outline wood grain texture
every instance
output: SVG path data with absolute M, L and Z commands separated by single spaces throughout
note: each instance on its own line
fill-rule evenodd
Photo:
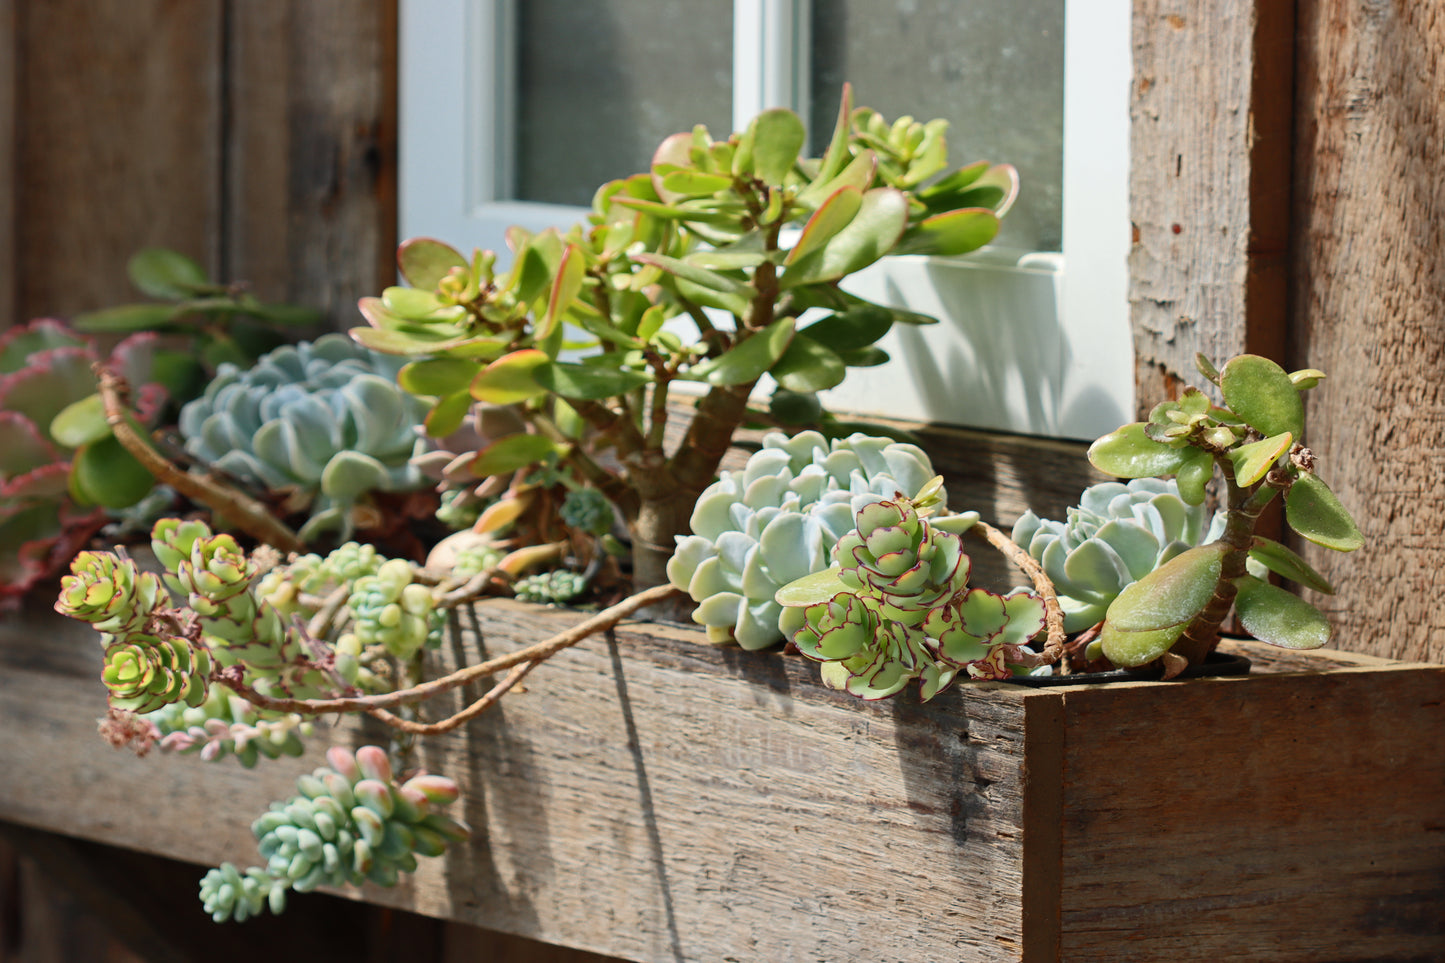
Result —
M 226 268 L 230 276 L 249 280 L 271 296 L 327 310 L 332 326 L 343 330 L 359 322 L 354 305 L 361 296 L 374 295 L 395 278 L 396 161 L 396 0 L 274 0 L 274 2 L 229 4 L 227 98 L 229 121 L 225 156 L 227 173 Z
M 16 176 L 16 96 L 21 70 L 17 32 L 17 0 L 0 0 L 0 332 L 16 323 L 16 260 L 14 254 L 17 239 L 16 208 L 17 181 Z
M 212 0 L 178 3 L 165 0 L 15 0 L 17 61 L 23 65 L 16 91 L 16 244 L 0 255 L 13 261 L 18 320 L 41 315 L 65 316 L 135 298 L 124 273 L 127 257 L 145 245 L 174 247 L 214 268 L 218 261 L 221 200 L 218 180 L 221 138 L 220 84 L 221 2 Z
M 1282 354 L 1287 286 L 1285 271 L 1289 185 L 1289 86 L 1292 25 L 1291 4 L 1260 0 L 1136 0 L 1133 18 L 1134 78 L 1132 83 L 1130 209 L 1134 238 L 1130 256 L 1130 294 L 1139 405 L 1142 413 L 1196 381 L 1194 357 L 1199 350 L 1218 360 L 1249 350 L 1278 358 Z
M 1296 338 L 1293 355 L 1332 377 L 1308 396 L 1309 444 L 1321 456 L 1320 473 L 1356 517 L 1368 541 L 1364 550 L 1347 556 L 1309 547 L 1305 554 L 1338 588 L 1334 597 L 1312 597 L 1345 632 L 1364 640 L 1367 652 L 1399 658 L 1445 661 L 1445 610 L 1437 603 L 1440 574 L 1445 565 L 1445 454 L 1445 327 L 1440 319 L 1445 297 L 1445 121 L 1445 13 L 1437 4 L 1308 2 L 1301 5 L 1295 285 Z
M 541 668 L 494 712 L 423 747 L 422 762 L 464 784 L 460 813 L 478 831 L 471 846 L 434 861 L 397 889 L 350 896 L 572 949 L 640 961 L 752 959 L 1033 960 L 1134 959 L 1241 958 L 1243 933 L 1249 960 L 1437 959 L 1445 943 L 1445 757 L 1400 748 L 1445 740 L 1445 667 L 1387 665 L 1345 653 L 1302 656 L 1248 679 L 1031 690 L 988 684 L 961 688 L 923 707 L 910 694 L 893 703 L 867 705 L 819 687 L 813 667 L 799 658 L 707 646 L 682 626 L 625 624 L 612 639 L 592 639 Z M 0 720 L 28 738 L 0 742 L 0 819 L 199 862 L 252 858 L 247 822 L 320 757 L 263 765 L 252 772 L 186 757 L 134 760 L 99 743 L 90 724 L 101 704 L 95 641 L 52 624 L 38 631 L 14 619 L 0 625 Z M 575 621 L 575 614 L 500 601 L 483 605 L 481 631 L 468 618 L 441 653 L 449 661 L 512 649 Z M 443 954 L 478 945 L 514 946 L 484 936 L 445 934 Z M 1192 758 L 1171 733 L 1219 732 Z M 350 723 L 329 734 L 343 744 L 368 738 Z

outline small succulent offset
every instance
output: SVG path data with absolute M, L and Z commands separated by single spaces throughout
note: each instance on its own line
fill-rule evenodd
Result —
M 1085 489 L 1078 506 L 1069 508 L 1065 522 L 1046 520 L 1027 510 L 1016 522 L 1011 537 L 1041 564 L 1055 588 L 1064 614 L 1064 630 L 1078 633 L 1102 622 L 1110 604 L 1126 587 L 1188 549 L 1216 539 L 1223 530 L 1224 515 L 1211 513 L 1204 504 L 1189 504 L 1181 498 L 1175 481 L 1142 477 L 1126 483 L 1104 482 Z
M 185 405 L 180 415 L 180 428 L 188 452 L 210 467 L 223 470 L 241 481 L 289 496 L 295 506 L 308 509 L 311 517 L 298 533 L 304 541 L 335 531 L 343 541 L 355 527 L 354 510 L 369 493 L 410 491 L 425 486 L 421 472 L 409 463 L 426 445 L 415 429 L 425 414 L 425 404 L 397 387 L 394 379 L 399 363 L 364 349 L 341 335 L 326 335 L 314 342 L 282 347 L 262 357 L 254 368 L 243 370 L 225 364 L 201 397 Z
M 1222 394 L 1223 406 L 1214 404 L 1202 391 L 1190 387 L 1179 399 L 1155 406 L 1148 421 L 1127 425 L 1095 441 L 1088 457 L 1098 469 L 1124 478 L 1174 474 L 1182 500 L 1194 506 L 1204 503 L 1207 485 L 1217 470 L 1224 484 L 1224 525 L 1217 540 L 1185 550 L 1124 590 L 1110 606 L 1098 640 L 1090 646 L 1122 668 L 1162 661 L 1166 677 L 1202 662 L 1217 643 L 1220 625 L 1233 608 L 1245 630 L 1261 641 L 1296 649 L 1323 646 L 1331 634 L 1327 617 L 1303 599 L 1249 572 L 1250 560 L 1273 573 L 1321 592 L 1330 592 L 1330 585 L 1290 548 L 1254 532 L 1261 513 L 1274 498 L 1283 493 L 1286 525 L 1305 540 L 1341 552 L 1360 548 L 1364 539 L 1347 510 L 1315 472 L 1315 454 L 1301 443 L 1304 415 L 1301 393 L 1315 386 L 1325 375 L 1313 368 L 1289 373 L 1270 360 L 1252 355 L 1236 356 L 1219 369 L 1200 354 L 1198 369 Z
M 668 579 L 698 604 L 691 617 L 706 628 L 710 642 L 735 641 L 745 649 L 758 649 L 780 642 L 784 636 L 778 624 L 783 608 L 774 598 L 782 586 L 827 567 L 832 549 L 853 527 L 855 513 L 865 505 L 919 490 L 935 475 L 927 455 L 915 445 L 859 434 L 830 441 L 814 430 L 791 437 L 770 432 L 739 474 L 726 471 L 699 497 L 690 521 L 693 534 L 677 537 L 677 548 L 667 566 Z M 973 514 L 958 522 L 961 526 L 977 516 Z
M 778 591 L 776 600 L 786 607 L 782 624 L 802 654 L 822 663 L 822 679 L 830 686 L 870 700 L 890 697 L 916 678 L 922 700 L 931 699 L 959 678 L 1004 679 L 1014 675 L 1013 664 L 1024 664 L 1023 648 L 1045 625 L 1045 604 L 1039 596 L 1024 589 L 1001 595 L 967 585 L 971 565 L 957 534 L 940 529 L 925 515 L 938 505 L 942 479 L 934 478 L 917 495 L 868 504 L 856 512 L 856 528 L 841 538 L 833 550 L 834 566 L 791 583 Z
M 284 911 L 287 891 L 308 892 L 320 886 L 360 885 L 368 880 L 388 887 L 396 884 L 399 873 L 415 871 L 418 856 L 441 856 L 450 843 L 468 840 L 471 831 L 462 823 L 436 810 L 458 799 L 458 786 L 446 777 L 420 773 L 403 782 L 394 777 L 385 749 L 364 745 L 354 752 L 336 746 L 326 752 L 329 764 L 297 779 L 298 794 L 284 803 L 276 803 L 251 826 L 266 866 L 240 871 L 230 862 L 208 872 L 199 886 L 204 909 L 217 922 L 246 920 L 268 909 L 273 913 Z

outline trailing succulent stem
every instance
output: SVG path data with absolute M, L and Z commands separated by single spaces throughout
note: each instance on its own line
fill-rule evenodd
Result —
M 1088 452 L 1095 467 L 1121 477 L 1175 474 L 1181 499 L 1194 506 L 1205 502 L 1206 486 L 1217 469 L 1224 486 L 1223 526 L 1217 540 L 1188 549 L 1126 587 L 1111 604 L 1094 649 L 1119 666 L 1137 666 L 1159 660 L 1168 676 L 1201 662 L 1217 644 L 1220 627 L 1233 608 L 1245 629 L 1262 641 L 1287 647 L 1310 648 L 1326 644 L 1330 628 L 1323 614 L 1300 598 L 1264 580 L 1268 571 L 1325 593 L 1330 585 L 1292 550 L 1255 532 L 1261 513 L 1278 494 L 1284 493 L 1286 525 L 1304 539 L 1337 551 L 1354 551 L 1364 542 L 1355 522 L 1314 470 L 1316 456 L 1301 444 L 1304 415 L 1300 394 L 1325 377 L 1314 369 L 1289 373 L 1267 359 L 1243 354 L 1218 369 L 1200 355 L 1199 370 L 1223 395 L 1222 407 L 1191 387 L 1177 400 L 1156 405 L 1148 422 L 1127 425 L 1097 440 Z

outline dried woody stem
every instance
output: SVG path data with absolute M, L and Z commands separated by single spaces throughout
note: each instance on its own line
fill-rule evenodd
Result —
M 1045 605 L 1045 622 L 1047 629 L 1046 645 L 1038 655 L 1039 664 L 1059 664 L 1061 673 L 1068 673 L 1067 661 L 1062 659 L 1066 637 L 1063 624 L 1063 614 L 1052 582 L 1036 560 L 999 529 L 979 519 L 971 529 L 976 532 L 1029 576 Z
M 591 636 L 611 629 L 621 621 L 641 609 L 665 600 L 680 591 L 670 585 L 662 585 L 633 595 L 553 637 L 520 650 L 460 669 L 437 679 L 385 694 L 327 699 L 290 699 L 265 696 L 229 675 L 219 674 L 218 680 L 259 708 L 316 715 L 338 712 L 365 712 L 401 730 L 421 734 L 434 734 L 450 731 L 489 708 L 537 665 L 559 652 Z M 386 710 L 431 698 L 504 669 L 513 669 L 511 673 L 484 696 L 460 712 L 438 723 L 426 724 L 405 720 Z
M 300 551 L 305 545 L 291 529 L 275 517 L 263 503 L 209 476 L 188 473 L 168 460 L 134 429 L 133 415 L 128 407 L 129 387 L 123 378 L 98 362 L 94 367 L 108 423 L 117 439 L 160 483 L 168 485 L 187 497 L 207 506 L 250 536 L 283 551 Z

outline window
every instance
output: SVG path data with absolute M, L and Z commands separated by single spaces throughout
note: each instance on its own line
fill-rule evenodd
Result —
M 662 0 L 401 0 L 401 229 L 404 236 L 433 235 L 461 247 L 505 249 L 502 232 L 513 223 L 535 230 L 575 223 L 601 182 L 644 169 L 661 137 L 701 121 L 720 137 L 769 106 L 792 106 L 822 138 L 830 131 L 842 80 L 852 80 L 859 100 L 888 116 L 949 117 L 951 161 L 1007 161 L 1019 167 L 1025 188 L 993 246 L 967 258 L 892 257 L 849 281 L 858 293 L 940 317 L 939 326 L 895 330 L 883 344 L 895 360 L 880 368 L 856 370 L 824 400 L 836 409 L 1062 437 L 1090 438 L 1132 417 L 1133 365 L 1127 306 L 1129 0 L 737 0 L 704 4 Z

